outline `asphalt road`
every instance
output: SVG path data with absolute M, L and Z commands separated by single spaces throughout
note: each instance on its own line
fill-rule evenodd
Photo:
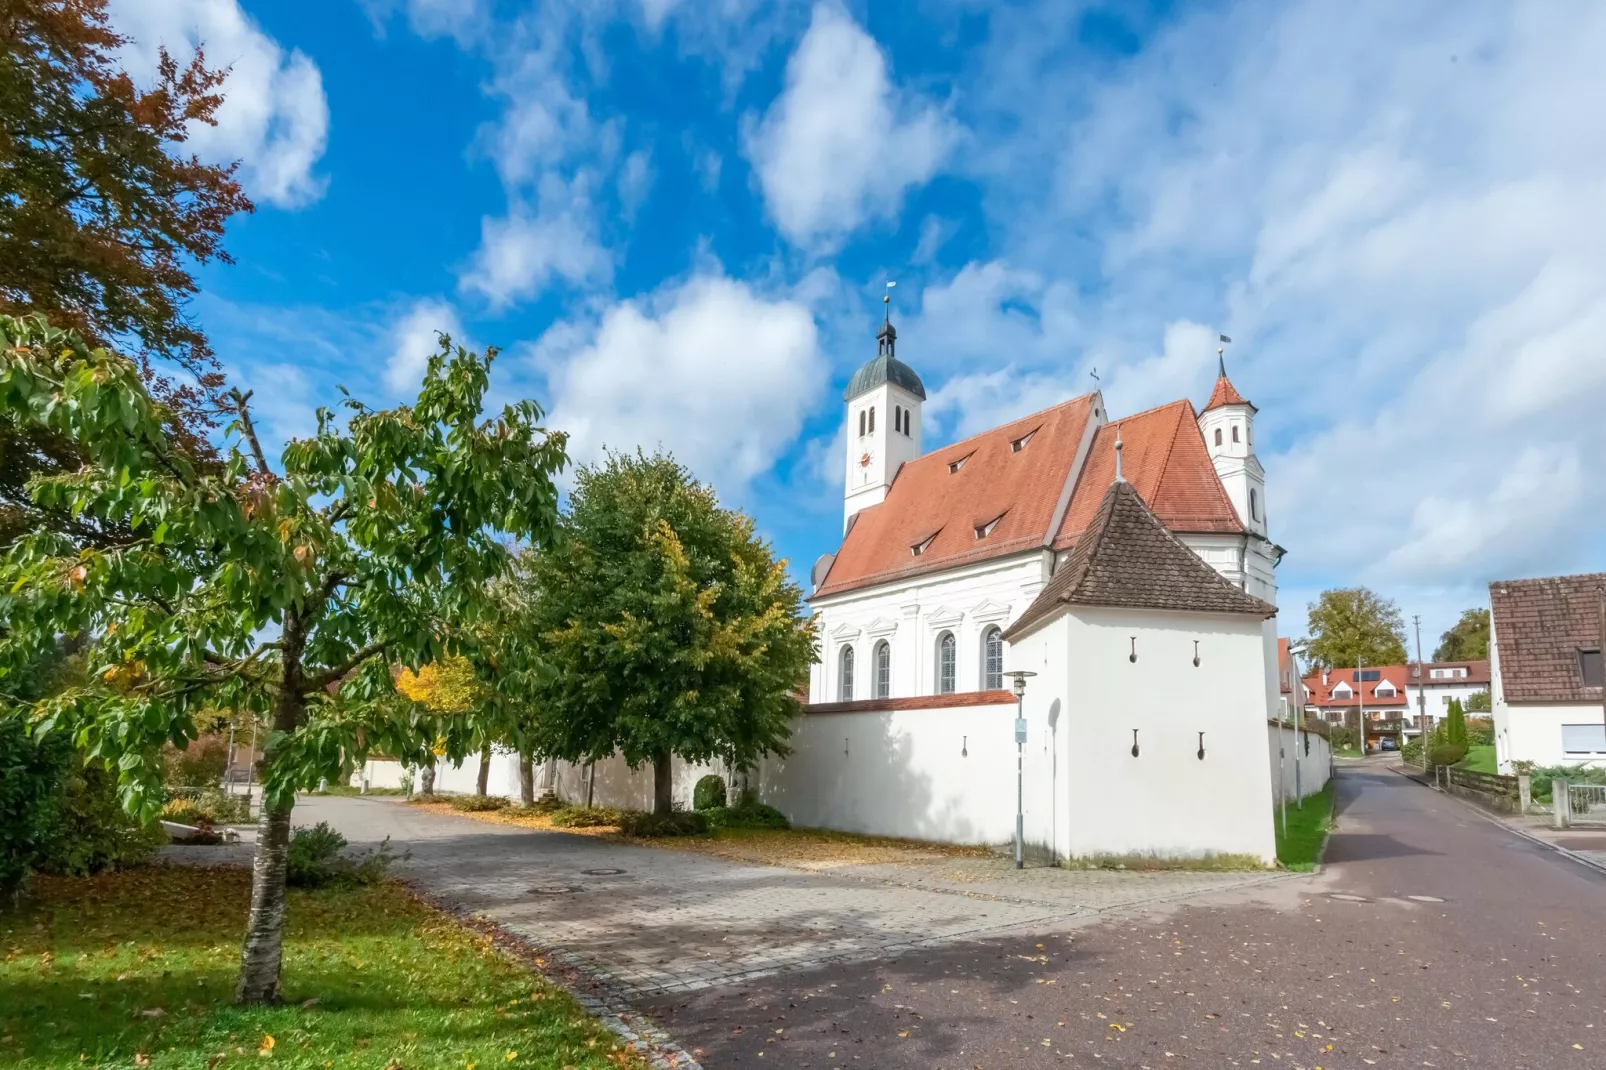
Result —
M 646 1008 L 708 1068 L 753 1067 L 949 1068 L 1254 1066 L 1292 1070 L 1375 1067 L 1606 1068 L 1606 876 L 1494 826 L 1466 806 L 1375 765 L 1341 772 L 1338 822 L 1322 874 L 1171 911 L 1076 928 L 1050 927 L 880 961 L 818 970 L 660 999 Z

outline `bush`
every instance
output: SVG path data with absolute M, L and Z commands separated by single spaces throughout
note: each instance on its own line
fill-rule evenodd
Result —
M 1441 743 L 1433 746 L 1429 752 L 1430 765 L 1439 766 L 1449 766 L 1457 764 L 1465 758 L 1467 753 L 1467 748 L 1464 744 L 1448 743 Z
M 563 828 L 582 828 L 615 826 L 621 824 L 624 815 L 621 811 L 607 807 L 563 806 L 551 811 L 551 822 L 553 826 Z
M 0 714 L 0 907 L 14 898 L 48 852 L 57 834 L 63 782 L 72 759 L 65 737 L 39 742 L 31 738 L 21 717 Z
M 170 799 L 161 810 L 161 818 L 175 823 L 198 826 L 203 822 L 214 825 L 240 824 L 249 820 L 248 801 L 245 796 L 234 796 L 215 789 L 201 792 L 192 796 L 184 796 Z
M 710 822 L 704 811 L 674 811 L 663 815 L 644 812 L 626 812 L 619 822 L 620 831 L 627 836 L 647 838 L 698 835 L 709 832 Z
M 220 735 L 204 735 L 190 742 L 181 751 L 170 744 L 163 748 L 164 783 L 171 787 L 214 788 L 219 786 L 227 766 L 228 752 L 227 737 Z
M 1403 760 L 1414 765 L 1421 764 L 1424 744 L 1422 738 L 1418 736 L 1410 740 L 1400 748 L 1400 753 Z
M 1477 745 L 1490 746 L 1494 745 L 1494 734 L 1492 718 L 1488 717 L 1468 717 L 1466 721 L 1467 742 L 1469 746 Z
M 408 855 L 396 856 L 390 851 L 388 837 L 375 850 L 366 852 L 353 859 L 345 854 L 348 844 L 345 838 L 323 821 L 314 826 L 294 828 L 287 853 L 287 882 L 290 886 L 307 888 L 328 887 L 348 888 L 378 883 L 384 876 L 390 865 Z
M 773 807 L 757 802 L 747 802 L 734 807 L 722 807 L 703 811 L 711 827 L 716 828 L 751 829 L 789 829 L 790 824 L 785 815 Z
M 699 779 L 694 787 L 693 806 L 695 811 L 703 811 L 726 806 L 727 798 L 725 781 L 717 775 L 709 774 Z
M 1606 784 L 1606 767 L 1566 766 L 1534 767 L 1529 763 L 1521 763 L 1529 766 L 1532 797 L 1538 800 L 1547 802 L 1552 800 L 1552 781 L 1563 778 L 1572 784 L 1590 783 Z M 1513 762 L 1514 767 L 1519 763 Z
M 511 804 L 507 798 L 500 796 L 478 795 L 468 795 L 450 797 L 450 804 L 453 809 L 463 812 L 486 812 L 499 811 L 505 809 Z

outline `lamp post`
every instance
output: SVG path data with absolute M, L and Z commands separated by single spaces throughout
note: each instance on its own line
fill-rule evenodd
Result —
M 1030 671 L 1018 670 L 1003 674 L 1012 680 L 1011 689 L 1017 699 L 1017 717 L 1015 721 L 1015 740 L 1017 744 L 1017 810 L 1015 828 L 1015 865 L 1017 869 L 1024 869 L 1023 852 L 1023 748 L 1026 737 L 1026 723 L 1023 713 L 1023 699 L 1026 688 L 1026 679 L 1037 674 Z

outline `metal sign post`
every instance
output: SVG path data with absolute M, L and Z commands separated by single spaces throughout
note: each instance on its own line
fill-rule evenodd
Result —
M 1017 809 L 1015 827 L 1015 865 L 1017 869 L 1024 869 L 1023 841 L 1023 750 L 1027 732 L 1023 709 L 1023 701 L 1027 678 L 1034 676 L 1034 672 L 1018 670 L 1003 674 L 1012 680 L 1012 689 L 1017 699 L 1017 717 L 1015 721 L 1015 740 L 1017 744 Z

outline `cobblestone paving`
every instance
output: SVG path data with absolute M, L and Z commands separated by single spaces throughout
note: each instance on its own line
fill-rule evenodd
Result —
M 1004 859 L 943 859 L 924 864 L 849 866 L 824 873 L 737 863 L 687 852 L 636 847 L 580 836 L 504 827 L 470 819 L 421 813 L 395 801 L 327 797 L 304 799 L 297 807 L 296 824 L 328 821 L 355 844 L 370 844 L 386 837 L 412 854 L 399 872 L 431 895 L 486 915 L 632 997 L 724 985 L 783 972 L 880 957 L 1021 927 L 1091 919 L 1103 911 L 1180 899 L 1285 877 L 1263 874 L 1069 872 L 1042 868 L 1016 873 Z

